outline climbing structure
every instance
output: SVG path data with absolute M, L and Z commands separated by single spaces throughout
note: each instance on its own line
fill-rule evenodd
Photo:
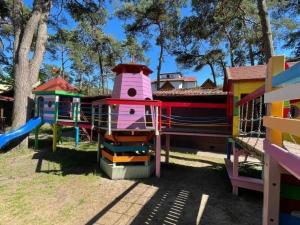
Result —
M 100 166 L 106 172 L 108 176 L 114 179 L 136 178 L 149 177 L 154 169 L 154 164 L 149 149 L 153 135 L 159 136 L 159 123 L 160 101 L 156 101 L 152 100 L 151 82 L 149 76 L 152 71 L 147 67 L 143 65 L 133 64 L 120 64 L 113 69 L 116 74 L 115 82 L 111 99 L 106 99 L 93 102 L 93 113 L 92 120 L 93 128 L 98 131 L 99 145 Z
M 53 133 L 53 151 L 55 151 L 57 142 L 59 138 L 59 133 L 60 127 L 65 126 L 75 127 L 75 135 L 76 145 L 78 144 L 79 138 L 79 128 L 84 125 L 81 120 L 81 110 L 80 99 L 81 95 L 77 89 L 66 81 L 60 77 L 50 79 L 50 80 L 34 89 L 33 92 L 35 95 L 35 114 L 42 118 L 42 123 L 47 123 L 52 125 Z M 37 128 L 35 138 L 35 147 L 38 148 L 38 140 L 39 128 Z M 91 126 L 90 123 L 86 125 Z

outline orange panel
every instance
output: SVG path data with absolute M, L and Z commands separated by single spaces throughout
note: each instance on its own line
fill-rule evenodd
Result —
M 102 156 L 103 156 L 112 162 L 117 163 L 124 162 L 122 163 L 129 162 L 143 162 L 151 160 L 149 155 L 139 156 L 129 156 L 131 155 L 123 156 L 114 156 L 107 152 L 108 151 L 102 150 Z

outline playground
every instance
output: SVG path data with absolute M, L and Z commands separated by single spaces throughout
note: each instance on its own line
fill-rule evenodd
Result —
M 91 102 L 82 102 L 82 96 L 76 88 L 60 77 L 54 78 L 33 89 L 35 96 L 35 116 L 18 129 L 12 130 L 0 136 L 0 148 L 7 152 L 1 160 L 1 178 L 2 202 L 9 202 L 1 206 L 5 214 L 2 220 L 6 224 L 33 222 L 36 218 L 38 223 L 77 224 L 248 224 L 258 224 L 263 220 L 266 224 L 299 225 L 299 199 L 300 173 L 298 164 L 300 152 L 299 137 L 299 63 L 287 64 L 284 56 L 273 56 L 265 67 L 265 79 L 260 81 L 257 77 L 251 79 L 236 79 L 234 74 L 229 73 L 224 89 L 227 89 L 227 102 L 173 102 L 154 100 L 151 89 L 149 75 L 152 71 L 147 66 L 138 64 L 120 64 L 111 70 L 117 74 L 111 98 L 98 99 Z M 189 137 L 206 141 L 210 138 L 227 140 L 221 152 L 209 152 L 202 149 L 181 149 L 173 143 L 178 136 Z M 11 145 L 28 136 L 34 151 L 27 150 L 10 152 Z M 47 213 L 40 212 L 45 206 Z M 197 116 L 188 114 L 194 112 Z
M 95 147 L 87 142 L 80 144 L 80 150 L 75 150 L 72 142 L 66 142 L 54 152 L 51 151 L 51 139 L 46 132 L 40 142 L 41 147 L 39 151 L 25 150 L 10 152 L 1 156 L 0 163 L 0 212 L 1 223 L 6 224 L 116 224 L 206 224 L 210 225 L 217 224 L 257 224 L 261 221 L 262 199 L 262 194 L 245 190 L 237 197 L 231 194 L 231 185 L 227 177 L 223 159 L 224 155 L 205 153 L 199 155 L 183 153 L 174 150 L 170 154 L 170 164 L 162 166 L 163 176 L 159 179 L 154 177 L 136 180 L 111 180 L 100 170 L 96 160 L 96 154 Z

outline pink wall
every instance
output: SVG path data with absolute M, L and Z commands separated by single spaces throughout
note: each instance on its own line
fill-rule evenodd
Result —
M 151 82 L 150 77 L 146 76 L 142 73 L 134 73 L 136 74 L 128 73 L 123 73 L 116 76 L 115 82 L 112 94 L 112 98 L 116 98 L 138 100 L 145 100 L 146 98 L 153 99 L 152 95 Z M 112 109 L 112 122 L 113 120 L 112 128 L 127 129 L 125 128 L 138 129 L 142 129 L 146 128 L 145 119 L 145 106 L 125 105 L 121 105 Z M 129 96 L 127 91 L 131 88 L 136 89 L 136 96 Z M 131 110 L 135 110 L 133 114 L 129 114 Z M 151 114 L 153 114 L 153 108 L 151 108 Z M 154 121 L 152 117 L 152 122 Z

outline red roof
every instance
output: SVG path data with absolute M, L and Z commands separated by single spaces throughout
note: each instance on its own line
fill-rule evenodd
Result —
M 228 67 L 227 66 L 226 71 L 228 78 L 228 80 L 261 80 L 265 79 L 266 75 L 267 65 L 257 65 L 253 66 L 249 66 L 233 67 Z M 288 66 L 290 67 L 296 64 L 298 62 L 287 62 Z
M 137 64 L 120 64 L 118 65 L 111 70 L 117 74 L 117 75 L 121 73 L 140 73 L 138 72 L 143 71 L 144 74 L 148 76 L 150 73 L 154 72 L 145 65 Z
M 60 77 L 56 77 L 58 78 L 53 78 L 51 79 L 47 82 L 39 86 L 33 90 L 33 92 L 44 91 L 63 91 L 75 93 L 78 93 L 78 89 L 70 84 L 62 78 Z
M 168 81 L 180 81 L 191 82 L 195 82 L 197 80 L 196 77 L 190 76 L 188 77 L 174 78 L 170 78 L 160 79 L 161 82 Z M 156 83 L 157 81 L 158 80 L 154 80 L 153 82 L 152 80 L 152 83 Z

